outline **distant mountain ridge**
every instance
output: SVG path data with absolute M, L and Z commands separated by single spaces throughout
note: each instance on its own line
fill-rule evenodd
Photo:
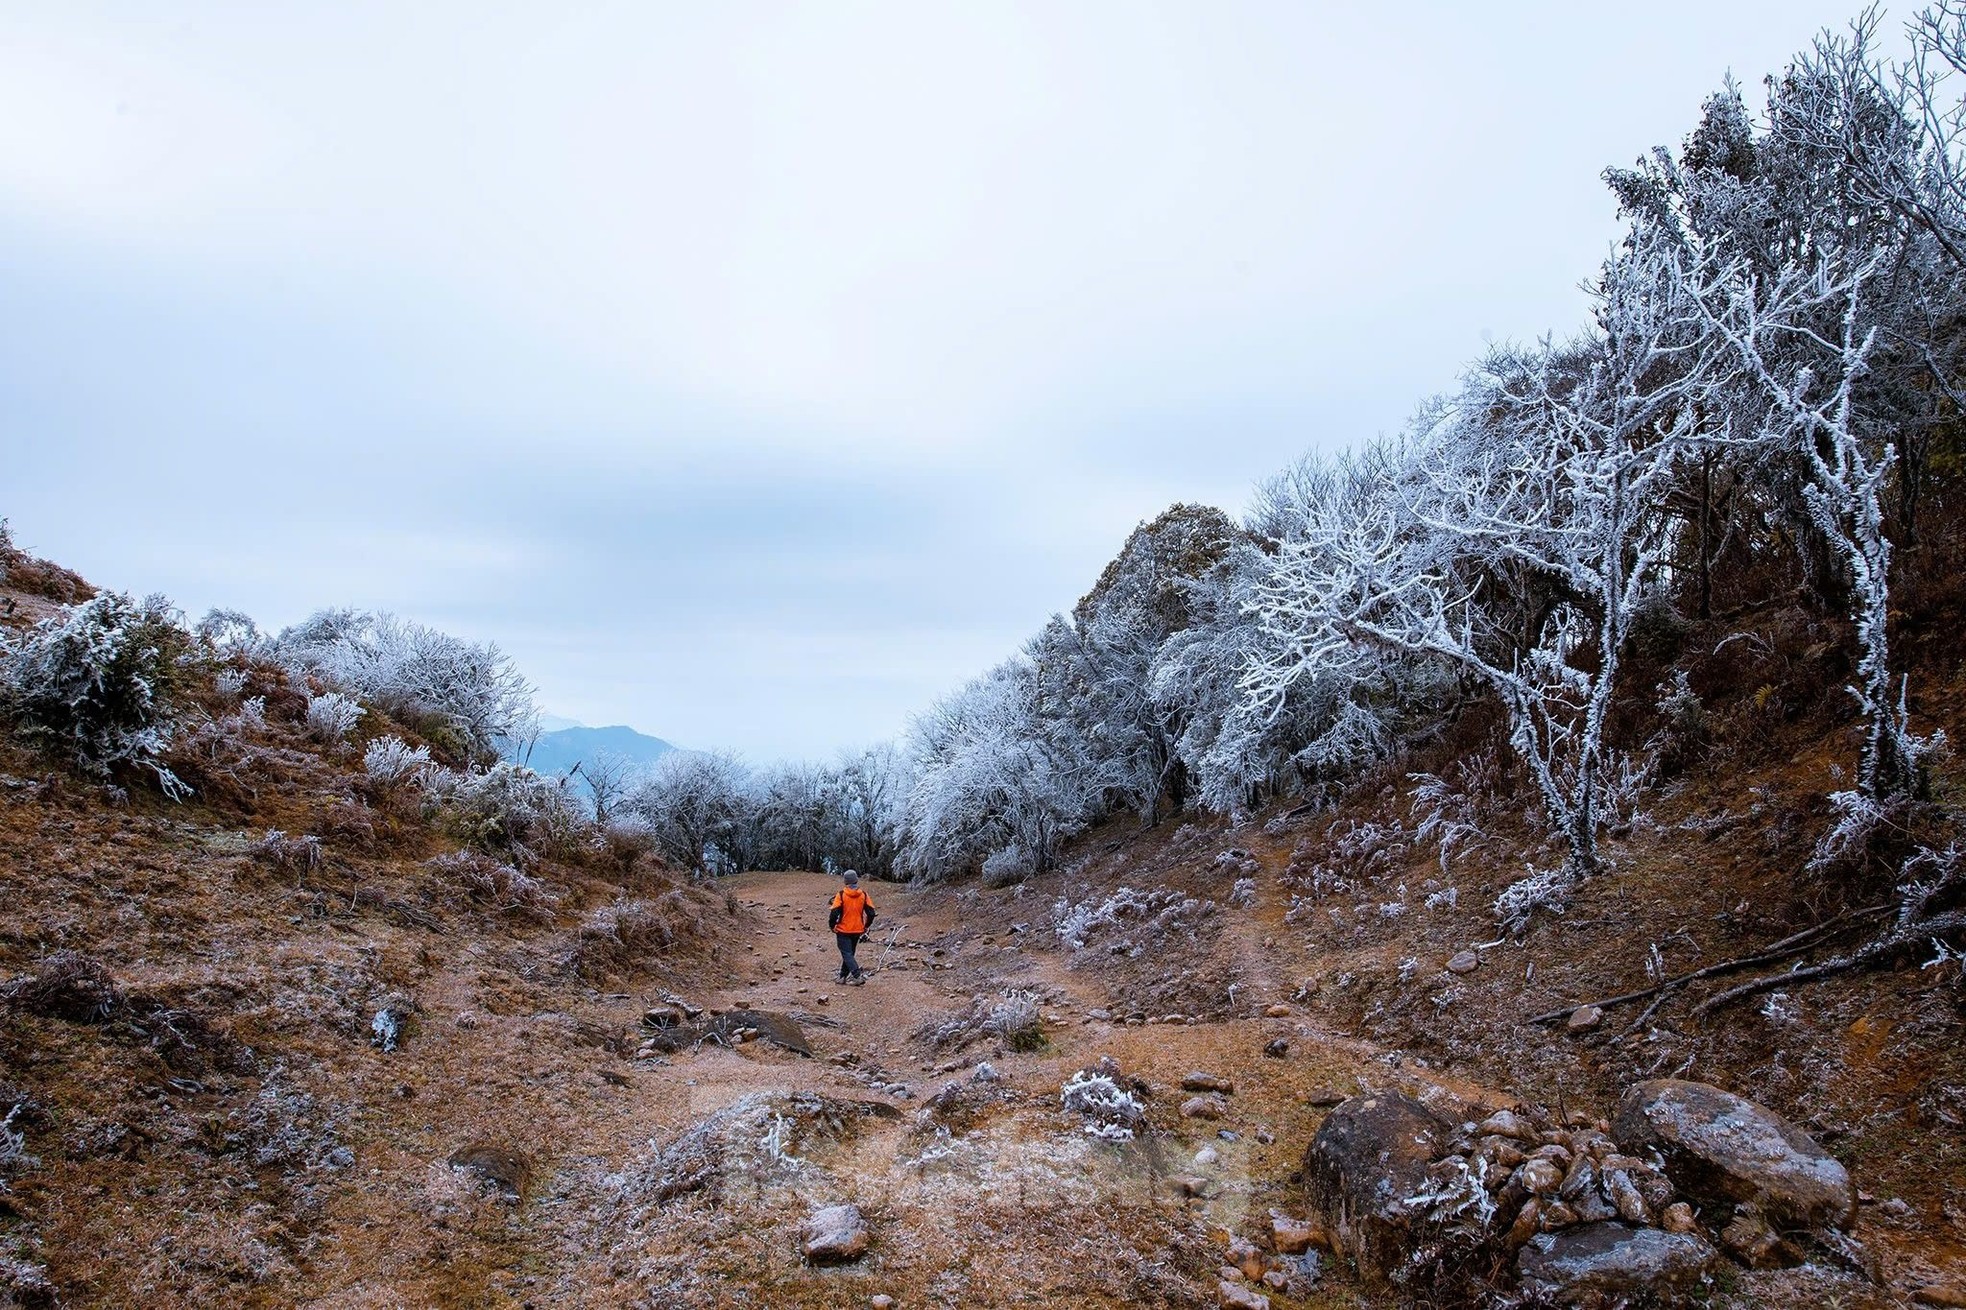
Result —
M 590 761 L 604 755 L 622 759 L 637 768 L 645 768 L 676 748 L 671 743 L 622 725 L 591 727 L 576 724 L 540 733 L 525 761 L 536 772 L 547 775 L 564 773 L 583 761 Z

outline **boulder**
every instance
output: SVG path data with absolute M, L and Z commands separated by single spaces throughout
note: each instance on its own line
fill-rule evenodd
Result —
M 858 1259 L 869 1248 L 871 1237 L 866 1223 L 857 1205 L 842 1204 L 823 1208 L 815 1213 L 806 1221 L 802 1236 L 802 1251 L 807 1261 L 816 1264 L 846 1263 Z
M 1407 1201 L 1427 1185 L 1430 1165 L 1443 1153 L 1449 1127 L 1415 1099 L 1393 1091 L 1355 1096 L 1336 1106 L 1324 1120 L 1305 1155 L 1304 1174 L 1313 1202 L 1321 1208 L 1336 1252 L 1352 1256 L 1367 1283 L 1384 1283 L 1406 1258 L 1415 1220 Z
M 1699 1203 L 1753 1204 L 1776 1227 L 1811 1229 L 1847 1229 L 1855 1220 L 1857 1193 L 1845 1168 L 1802 1130 L 1758 1104 L 1706 1084 L 1664 1078 L 1636 1084 L 1623 1096 L 1613 1125 L 1620 1148 L 1633 1154 L 1657 1152 L 1674 1187 Z
M 1670 1301 L 1695 1289 L 1718 1259 L 1715 1250 L 1700 1237 L 1608 1221 L 1539 1234 L 1529 1239 L 1517 1259 L 1522 1291 L 1529 1300 L 1580 1308 L 1612 1307 Z

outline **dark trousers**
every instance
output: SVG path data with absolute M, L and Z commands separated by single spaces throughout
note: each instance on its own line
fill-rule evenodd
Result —
M 836 931 L 835 935 L 841 958 L 841 970 L 840 977 L 843 979 L 859 975 L 861 971 L 856 959 L 856 950 L 863 934 L 840 932 Z

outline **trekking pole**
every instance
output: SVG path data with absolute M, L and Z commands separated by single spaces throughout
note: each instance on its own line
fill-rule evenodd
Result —
M 891 928 L 884 946 L 882 955 L 876 965 L 876 971 L 884 970 L 886 960 L 896 941 L 903 925 L 897 924 Z

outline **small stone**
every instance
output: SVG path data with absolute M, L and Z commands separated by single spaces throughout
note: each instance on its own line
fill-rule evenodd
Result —
M 885 1294 L 880 1294 L 872 1297 L 869 1302 L 870 1310 L 893 1310 L 897 1303 L 893 1297 Z
M 1218 1284 L 1218 1305 L 1225 1310 L 1269 1310 L 1271 1303 L 1269 1298 L 1238 1282 L 1222 1279 Z
M 1278 1059 L 1286 1058 L 1290 1048 L 1288 1040 L 1280 1037 L 1272 1040 L 1264 1046 L 1263 1053 L 1266 1057 Z
M 1533 1158 L 1523 1163 L 1517 1170 L 1514 1178 L 1531 1194 L 1546 1196 L 1555 1193 L 1563 1183 L 1566 1174 L 1551 1159 Z
M 812 1215 L 804 1225 L 802 1249 L 806 1260 L 816 1264 L 843 1263 L 856 1260 L 867 1251 L 871 1238 L 865 1221 L 857 1205 L 843 1204 L 823 1208 Z
M 1672 1233 L 1691 1233 L 1697 1231 L 1698 1226 L 1692 1206 L 1681 1200 L 1666 1207 L 1661 1216 L 1661 1227 Z
M 1180 1113 L 1182 1117 L 1209 1120 L 1221 1119 L 1227 1110 L 1227 1104 L 1219 1094 L 1211 1094 L 1192 1097 L 1182 1103 Z
M 1204 1072 L 1190 1072 L 1183 1079 L 1181 1085 L 1183 1090 L 1193 1092 L 1231 1094 L 1235 1090 L 1231 1080 Z
M 1448 960 L 1445 967 L 1450 972 L 1457 974 L 1467 974 L 1476 970 L 1480 963 L 1478 955 L 1473 950 L 1464 950 L 1457 953 Z
M 1290 1017 L 1293 1012 L 1290 1006 L 1282 1003 L 1278 1003 L 1268 1006 L 1264 1013 L 1267 1018 L 1281 1018 Z
M 1522 1247 L 1540 1230 L 1542 1203 L 1539 1198 L 1532 1196 L 1523 1205 L 1507 1234 L 1506 1245 L 1511 1251 Z
M 1217 1186 L 1211 1181 L 1198 1175 L 1190 1174 L 1172 1175 L 1169 1181 L 1179 1194 L 1186 1197 L 1205 1199 L 1213 1195 Z
M 1478 1135 L 1502 1137 L 1528 1142 L 1538 1141 L 1538 1135 L 1533 1127 L 1511 1110 L 1503 1110 L 1489 1116 L 1477 1128 Z
M 1541 1206 L 1540 1226 L 1546 1231 L 1552 1231 L 1576 1225 L 1579 1221 L 1579 1215 L 1571 1206 L 1560 1200 Z
M 1277 1253 L 1285 1255 L 1298 1255 L 1309 1249 L 1315 1242 L 1317 1230 L 1309 1221 L 1295 1219 L 1272 1212 L 1272 1240 Z
M 821 1006 L 829 1005 L 830 1001 L 830 996 L 826 994 L 820 994 L 815 997 L 815 1003 Z
M 1585 1005 L 1573 1011 L 1567 1020 L 1566 1027 L 1569 1032 L 1583 1032 L 1596 1028 L 1601 1022 L 1603 1017 L 1602 1010 L 1594 1005 Z
M 1348 1094 L 1329 1088 L 1322 1088 L 1313 1091 L 1306 1096 L 1306 1105 L 1315 1108 L 1328 1108 L 1337 1106 L 1349 1099 Z
M 1180 1026 L 1187 1024 L 1187 1017 L 1180 1014 L 1170 1014 L 1160 1019 L 1163 1024 Z
M 1095 1008 L 1087 1012 L 1088 1019 L 1104 1022 L 1110 1021 L 1112 1017 L 1110 1011 L 1104 1008 Z
M 1203 1146 L 1194 1156 L 1195 1163 L 1199 1166 L 1206 1167 L 1216 1164 L 1220 1158 L 1218 1152 L 1211 1146 Z
M 1222 1281 L 1230 1283 L 1241 1283 L 1245 1277 L 1241 1269 L 1232 1264 L 1224 1264 L 1218 1268 L 1217 1275 Z
M 1270 1270 L 1263 1273 L 1261 1281 L 1274 1291 L 1282 1291 L 1288 1286 L 1289 1276 L 1281 1270 Z

